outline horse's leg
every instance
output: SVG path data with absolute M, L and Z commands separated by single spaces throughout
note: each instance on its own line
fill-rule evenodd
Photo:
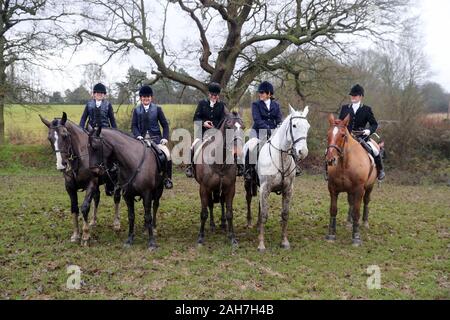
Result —
M 330 242 L 334 242 L 336 239 L 336 225 L 337 207 L 338 193 L 334 191 L 330 191 L 330 200 L 331 198 L 330 205 L 330 216 L 329 231 L 327 237 L 326 235 L 326 240 Z
M 144 212 L 145 224 L 147 226 L 149 238 L 148 246 L 149 250 L 153 250 L 156 249 L 156 242 L 153 233 L 152 211 L 152 195 L 149 193 L 143 197 Z
M 200 216 L 201 220 L 201 224 L 198 239 L 198 245 L 203 245 L 204 241 L 204 235 L 205 237 L 204 229 L 206 221 L 208 217 L 208 212 L 209 194 L 205 187 L 202 185 L 200 185 L 200 189 L 201 207 L 201 212 Z
M 87 188 L 85 198 L 82 205 L 81 210 L 81 211 L 83 215 L 83 231 L 81 244 L 86 247 L 89 243 L 90 237 L 90 232 L 88 218 L 90 207 L 91 202 L 94 195 L 98 188 L 97 179 L 91 179 Z
M 70 239 L 71 242 L 78 242 L 80 239 L 80 235 L 78 221 L 79 212 L 78 201 L 77 192 L 76 188 L 66 184 L 66 190 L 69 195 L 71 202 L 71 210 L 73 217 L 73 233 Z
M 213 199 L 212 194 L 210 194 L 208 199 L 208 203 L 210 218 L 210 228 L 211 232 L 215 232 L 216 228 L 213 211 L 214 207 L 214 203 Z M 221 198 L 221 202 L 222 204 L 222 200 Z
M 373 189 L 373 187 L 369 187 L 371 188 L 367 189 L 364 195 L 364 200 L 363 219 L 363 223 L 364 227 L 368 229 L 369 227 L 368 217 L 369 215 L 369 205 L 371 193 Z
M 233 201 L 235 194 L 235 186 L 233 183 L 230 187 L 230 188 L 226 194 L 225 198 L 226 206 L 226 215 L 228 230 L 228 236 L 231 241 L 232 246 L 237 246 L 238 244 L 237 240 L 235 236 L 233 224 L 233 206 L 232 208 Z
M 127 205 L 128 213 L 128 221 L 129 227 L 128 238 L 125 243 L 125 247 L 128 247 L 132 245 L 134 240 L 134 225 L 135 221 L 134 202 L 134 196 L 131 196 L 127 194 L 124 197 L 125 201 Z
M 162 194 L 161 190 L 160 192 L 159 190 L 157 195 L 153 201 L 153 210 L 152 227 L 153 235 L 156 236 L 157 232 L 156 218 L 160 203 L 160 198 Z
M 121 230 L 120 213 L 120 207 L 121 191 L 120 189 L 116 189 L 114 192 L 114 199 L 115 215 L 113 224 L 113 228 L 115 231 L 119 231 Z
M 220 202 L 221 204 L 221 222 L 220 226 L 222 230 L 226 231 L 227 229 L 226 215 L 225 206 L 225 199 L 221 196 Z
M 260 208 L 258 222 L 259 232 L 259 236 L 258 237 L 259 241 L 258 250 L 263 253 L 266 249 L 264 242 L 264 226 L 267 220 L 268 216 L 268 197 L 270 193 L 270 192 L 267 187 L 266 184 L 262 184 L 260 188 Z
M 251 209 L 252 195 L 251 184 L 248 184 L 246 181 L 245 186 L 246 193 L 247 211 L 247 228 L 252 228 L 252 218 Z
M 281 214 L 282 222 L 282 238 L 281 247 L 285 249 L 289 249 L 290 247 L 289 240 L 288 242 L 287 235 L 287 228 L 289 216 L 289 212 L 290 202 L 292 195 L 293 185 L 291 182 L 291 184 L 287 189 L 287 190 L 283 192 L 282 197 L 282 216 Z
M 364 193 L 364 189 L 360 190 L 358 190 L 354 193 L 353 198 L 354 202 L 353 211 L 353 223 L 352 238 L 352 242 L 354 246 L 360 246 L 362 243 L 360 236 L 359 229 L 360 209 L 362 200 Z
M 97 217 L 98 209 L 100 198 L 100 190 L 98 186 L 97 187 L 97 188 L 93 195 L 94 205 L 93 216 L 91 221 L 89 225 L 91 227 L 96 227 L 97 223 Z
M 349 192 L 347 194 L 348 205 L 349 205 L 347 220 L 347 227 L 350 228 L 352 227 L 353 221 L 353 203 L 354 201 L 352 197 L 353 197 L 353 194 Z

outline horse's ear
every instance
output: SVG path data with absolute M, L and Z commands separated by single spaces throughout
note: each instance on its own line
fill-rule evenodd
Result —
M 295 109 L 289 104 L 290 115 L 291 113 L 292 115 L 295 111 Z
M 342 123 L 344 126 L 348 126 L 348 124 L 350 120 L 350 114 L 348 114 L 344 119 L 342 122 Z
M 61 125 L 65 125 L 65 124 L 67 120 L 67 115 L 64 111 L 63 114 L 63 115 L 61 119 Z
M 335 119 L 333 114 L 331 112 L 328 117 L 329 124 L 332 126 L 333 124 L 334 126 Z
M 100 125 L 95 131 L 96 136 L 99 137 L 101 133 L 102 129 L 102 128 Z
M 308 115 L 309 111 L 309 107 L 307 106 L 306 105 L 302 113 L 302 116 L 305 117 Z
M 44 118 L 39 114 L 39 116 L 42 122 L 48 127 L 50 127 L 51 124 L 49 120 L 48 122 L 48 120 Z

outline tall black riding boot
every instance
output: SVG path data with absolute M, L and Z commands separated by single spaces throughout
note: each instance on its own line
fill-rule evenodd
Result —
M 165 188 L 167 189 L 171 189 L 173 188 L 172 175 L 172 161 L 170 160 L 171 161 L 167 161 L 166 170 L 166 176 L 167 174 L 164 184 L 165 182 Z
M 187 167 L 185 171 L 185 175 L 189 178 L 192 178 L 193 176 L 193 162 L 194 152 L 193 148 L 191 148 L 190 163 Z
M 374 159 L 376 166 L 377 170 L 377 174 L 378 180 L 383 180 L 385 176 L 384 168 L 382 159 L 380 153 L 378 156 L 374 157 Z

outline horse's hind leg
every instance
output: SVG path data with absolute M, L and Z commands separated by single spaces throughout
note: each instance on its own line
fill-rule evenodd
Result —
M 97 218 L 98 208 L 100 200 L 100 190 L 97 186 L 97 188 L 93 195 L 94 205 L 93 216 L 91 221 L 89 225 L 91 227 L 96 227 L 97 223 Z
M 353 223 L 352 238 L 352 242 L 354 246 L 360 246 L 362 243 L 360 236 L 359 229 L 360 209 L 363 196 L 364 192 L 364 190 L 359 190 L 354 193 L 354 199 L 353 197 L 354 202 L 353 213 Z
M 201 209 L 201 214 L 200 212 L 201 224 L 197 243 L 199 244 L 197 245 L 203 245 L 204 241 L 205 231 L 204 233 L 205 225 L 206 221 L 208 217 L 208 212 L 209 194 L 207 190 L 201 185 L 200 186 Z
M 128 237 L 125 243 L 125 247 L 128 247 L 132 245 L 134 240 L 134 225 L 135 221 L 134 202 L 134 197 L 129 195 L 125 195 L 124 198 L 127 205 L 128 213 L 128 218 L 129 228 Z
M 120 207 L 121 191 L 120 189 L 116 189 L 114 192 L 114 201 L 115 215 L 113 224 L 113 228 L 115 231 L 119 231 L 121 230 L 120 213 Z
M 159 208 L 160 200 L 161 193 L 160 195 L 159 193 L 158 197 L 153 200 L 153 210 L 152 229 L 154 235 L 156 236 L 157 232 L 157 226 L 156 224 L 157 212 Z
M 73 233 L 70 239 L 71 242 L 78 242 L 80 239 L 80 235 L 78 221 L 79 212 L 78 201 L 77 193 L 76 189 L 66 185 L 66 189 L 69 195 L 71 202 L 71 210 L 73 217 Z
M 89 243 L 90 237 L 90 231 L 88 219 L 89 212 L 90 208 L 90 204 L 94 195 L 98 189 L 98 185 L 96 180 L 92 179 L 89 183 L 89 184 L 86 190 L 86 193 L 81 210 L 83 215 L 83 231 L 81 244 L 86 247 Z
M 260 190 L 260 207 L 258 221 L 259 234 L 258 238 L 259 242 L 258 249 L 260 252 L 264 252 L 266 249 L 264 242 L 264 227 L 268 217 L 268 211 L 269 207 L 268 203 L 268 199 L 270 192 L 264 183 L 263 185 L 262 183 Z
M 252 228 L 252 216 L 251 211 L 252 193 L 251 184 L 247 182 L 245 182 L 246 199 L 247 205 L 247 228 Z
M 371 193 L 373 189 L 372 187 L 368 189 L 367 189 L 364 195 L 364 200 L 363 219 L 363 223 L 364 227 L 368 229 L 369 227 L 368 217 L 369 215 L 369 205 Z
M 330 242 L 334 242 L 336 239 L 336 225 L 337 207 L 338 193 L 334 191 L 330 191 L 330 214 L 329 231 L 327 237 L 326 235 L 326 240 Z
M 210 218 L 210 228 L 211 232 L 215 232 L 216 228 L 213 211 L 214 209 L 214 203 L 213 199 L 212 194 L 210 194 L 208 199 L 208 203 Z M 223 202 L 221 198 L 221 200 L 221 205 Z
M 147 226 L 149 238 L 148 246 L 149 250 L 153 250 L 156 249 L 156 243 L 153 232 L 152 211 L 152 198 L 151 194 L 148 194 L 143 197 L 144 210 L 145 212 L 144 216 L 145 220 L 145 225 Z
M 226 215 L 228 231 L 228 236 L 231 241 L 232 246 L 237 246 L 238 242 L 235 236 L 233 222 L 233 208 L 232 206 L 235 193 L 235 186 L 236 185 L 232 184 L 226 194 Z
M 287 236 L 287 228 L 289 216 L 289 212 L 290 202 L 292 194 L 292 184 L 291 184 L 286 191 L 283 192 L 282 199 L 282 212 L 281 216 L 282 220 L 282 238 L 281 247 L 285 249 L 289 249 L 290 245 Z
M 225 231 L 227 230 L 227 223 L 225 209 L 225 200 L 222 195 L 220 200 L 221 206 L 221 221 L 220 228 Z
M 352 227 L 353 221 L 353 205 L 354 201 L 353 198 L 353 194 L 351 193 L 347 193 L 347 198 L 349 207 L 348 211 L 347 220 L 347 227 L 350 228 Z

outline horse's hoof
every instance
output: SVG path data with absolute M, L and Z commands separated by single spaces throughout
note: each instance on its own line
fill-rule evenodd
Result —
M 258 246 L 258 250 L 260 253 L 264 253 L 266 250 L 265 246 L 264 245 L 260 245 Z
M 327 235 L 325 239 L 326 239 L 327 242 L 334 243 L 336 240 L 336 235 Z
M 200 247 L 203 246 L 204 242 L 204 238 L 200 238 L 200 236 L 197 241 L 197 245 Z
M 132 238 L 128 238 L 124 244 L 124 248 L 129 248 L 131 247 L 133 243 L 133 239 Z
M 156 228 L 152 228 L 152 232 L 155 237 L 157 234 L 157 229 Z
M 156 242 L 152 241 L 151 241 L 148 246 L 148 250 L 151 251 L 151 252 L 156 250 L 157 248 Z
M 280 247 L 283 249 L 287 249 L 286 250 L 290 249 L 290 245 L 289 242 L 284 242 L 286 243 L 281 243 Z
M 76 242 L 80 241 L 80 237 L 77 233 L 77 235 L 72 235 L 70 239 L 70 242 L 74 243 L 78 243 Z
M 121 226 L 120 222 L 116 223 L 116 221 L 113 225 L 113 230 L 117 232 L 121 231 Z
M 361 239 L 353 239 L 352 242 L 352 246 L 356 247 L 360 247 L 362 244 L 362 243 Z
M 369 229 L 370 225 L 369 227 L 369 222 L 367 221 L 366 220 L 363 224 L 363 226 L 367 229 Z

